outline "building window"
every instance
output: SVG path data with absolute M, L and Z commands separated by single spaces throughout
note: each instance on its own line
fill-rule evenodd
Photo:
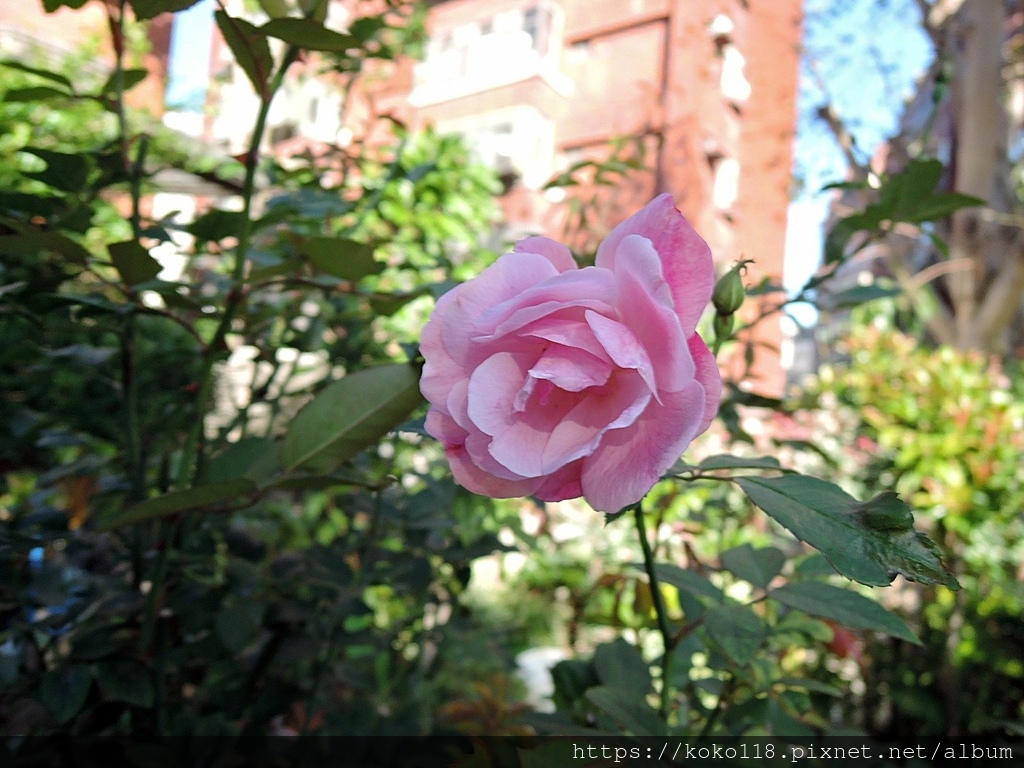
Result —
M 440 84 L 450 84 L 458 90 L 476 90 L 535 74 L 540 67 L 552 66 L 556 44 L 555 36 L 556 22 L 555 9 L 546 2 L 537 2 L 520 8 L 502 12 L 476 21 L 437 31 L 428 44 L 426 60 L 417 67 L 417 84 L 429 90 Z
M 548 54 L 553 18 L 553 14 L 549 8 L 542 6 L 534 6 L 525 10 L 523 17 L 523 28 L 531 40 L 531 47 L 543 57 Z

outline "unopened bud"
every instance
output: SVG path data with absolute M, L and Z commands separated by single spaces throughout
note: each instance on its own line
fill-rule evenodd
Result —
M 745 291 L 740 272 L 743 266 L 737 265 L 721 277 L 715 286 L 712 297 L 712 301 L 719 316 L 731 316 L 740 308 L 745 298 Z

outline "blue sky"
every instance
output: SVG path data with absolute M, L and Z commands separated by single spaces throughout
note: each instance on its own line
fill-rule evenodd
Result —
M 796 291 L 817 268 L 822 248 L 822 227 L 831 194 L 819 192 L 823 185 L 844 179 L 845 161 L 828 128 L 814 116 L 817 108 L 830 102 L 856 138 L 863 159 L 870 158 L 879 144 L 896 131 L 904 100 L 912 94 L 915 82 L 933 58 L 930 43 L 920 28 L 918 9 L 912 0 L 805 0 L 804 55 L 801 66 L 795 172 L 799 191 L 790 208 L 786 261 L 786 287 Z
M 165 99 L 168 106 L 183 111 L 202 112 L 209 79 L 209 53 L 212 41 L 215 0 L 201 0 L 198 4 L 175 15 L 172 35 L 167 88 Z

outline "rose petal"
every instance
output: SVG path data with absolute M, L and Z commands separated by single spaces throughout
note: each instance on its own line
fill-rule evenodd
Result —
M 427 414 L 426 425 L 427 432 L 442 441 L 455 481 L 472 492 L 494 498 L 509 498 L 530 495 L 539 483 L 536 479 L 531 479 L 515 481 L 498 478 L 480 469 L 473 461 L 456 431 L 460 429 L 451 418 L 432 408 Z
M 541 483 L 533 493 L 540 501 L 555 502 L 582 496 L 581 472 L 584 460 L 580 459 L 564 466 L 547 477 L 542 479 Z
M 582 487 L 586 500 L 597 511 L 615 512 L 640 500 L 653 486 L 664 472 L 680 455 L 696 434 L 704 415 L 704 388 L 695 381 L 681 391 L 664 395 L 664 405 L 652 400 L 643 414 L 630 427 L 607 432 L 596 451 L 585 460 L 582 475 Z
M 705 407 L 703 419 L 697 430 L 698 435 L 703 433 L 710 425 L 718 411 L 722 392 L 722 384 L 721 375 L 714 356 L 702 339 L 699 335 L 695 334 L 689 338 L 688 344 L 695 366 L 695 379 L 705 390 Z
M 672 196 L 666 193 L 652 200 L 649 204 L 614 228 L 598 247 L 595 266 L 613 269 L 621 241 L 630 234 L 640 235 L 650 240 L 661 260 L 665 279 L 669 286 L 684 334 L 690 337 L 710 299 L 714 284 L 714 271 L 710 251 L 707 245 L 675 207 Z
M 481 314 L 513 297 L 521 295 L 529 288 L 558 274 L 549 260 L 542 255 L 509 253 L 502 256 L 475 278 L 454 288 L 439 299 L 431 321 L 440 323 L 440 339 L 449 357 L 462 367 L 474 365 L 477 361 L 468 359 L 470 348 L 470 331 L 474 322 Z
M 585 317 L 596 338 L 617 366 L 637 370 L 657 398 L 658 395 L 652 364 L 646 350 L 630 329 L 621 323 L 592 311 L 587 311 Z
M 580 349 L 607 362 L 612 362 L 604 348 L 596 338 L 592 329 L 584 320 L 549 316 L 536 323 L 524 328 L 520 331 L 521 336 L 528 336 L 543 339 L 568 348 Z
M 662 275 L 662 265 L 650 241 L 637 235 L 628 235 L 620 244 L 615 264 L 616 280 L 620 290 L 619 305 L 620 320 L 636 335 L 652 362 L 658 391 L 678 391 L 692 381 L 694 376 L 694 364 L 677 316 L 672 309 L 668 286 Z
M 556 346 L 547 350 L 528 372 L 532 378 L 548 380 L 561 389 L 572 392 L 578 392 L 590 387 L 604 385 L 612 374 L 612 367 L 609 363 L 582 350 L 563 346 Z
M 474 338 L 480 341 L 487 341 L 511 332 L 554 312 L 574 307 L 581 307 L 609 313 L 613 311 L 613 306 L 617 293 L 613 275 L 606 270 L 590 267 L 585 269 L 562 273 L 556 277 L 526 289 L 519 294 L 489 308 L 473 321 Z
M 564 245 L 550 238 L 542 236 L 533 236 L 521 240 L 514 246 L 514 251 L 518 253 L 529 253 L 542 255 L 550 261 L 560 273 L 578 269 L 577 265 L 569 249 Z

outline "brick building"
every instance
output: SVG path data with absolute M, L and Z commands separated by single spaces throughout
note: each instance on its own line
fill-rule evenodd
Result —
M 442 131 L 462 133 L 476 146 L 478 154 L 514 181 L 504 204 L 513 234 L 532 230 L 565 236 L 559 190 L 541 191 L 547 180 L 579 159 L 606 158 L 614 140 L 626 138 L 645 149 L 647 173 L 631 173 L 623 183 L 594 198 L 600 224 L 591 225 L 591 241 L 569 232 L 573 245 L 593 245 L 606 230 L 660 192 L 667 191 L 710 244 L 722 268 L 742 257 L 756 260 L 749 283 L 766 275 L 781 283 L 795 124 L 801 8 L 798 0 L 433 0 L 428 21 L 430 40 L 424 60 L 399 71 L 377 90 L 378 103 L 418 124 L 432 122 Z M 778 351 L 783 338 L 777 322 L 760 326 L 753 386 L 760 391 L 778 393 L 783 381 Z

